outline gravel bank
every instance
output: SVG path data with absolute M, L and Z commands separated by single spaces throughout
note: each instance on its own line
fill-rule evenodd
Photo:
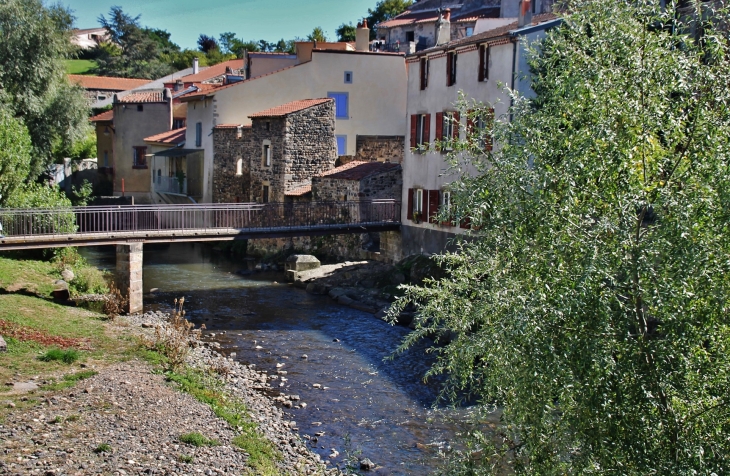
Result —
M 135 360 L 98 369 L 99 374 L 80 382 L 73 388 L 56 393 L 24 413 L 13 412 L 0 427 L 0 474 L 17 475 L 38 474 L 49 475 L 136 474 L 191 475 L 244 474 L 248 469 L 247 454 L 231 443 L 236 434 L 226 422 L 216 417 L 210 407 L 175 389 L 159 374 L 154 374 L 149 364 Z M 224 357 L 209 347 L 216 344 L 195 341 L 188 357 L 188 365 L 199 368 L 228 368 L 225 378 L 226 389 L 246 403 L 250 418 L 257 422 L 261 431 L 282 453 L 281 474 L 340 474 L 337 469 L 326 468 L 294 431 L 296 423 L 288 420 L 281 407 L 297 404 L 296 397 L 271 399 L 261 392 L 269 388 L 268 376 Z M 118 318 L 118 324 L 136 332 L 151 333 L 156 325 L 164 326 L 167 316 L 161 312 Z M 217 446 L 197 447 L 179 442 L 179 435 L 196 432 L 219 442 Z

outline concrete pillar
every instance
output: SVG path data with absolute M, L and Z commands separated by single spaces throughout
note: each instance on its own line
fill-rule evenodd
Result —
M 143 243 L 130 243 L 132 244 L 116 245 L 116 280 L 121 293 L 128 298 L 128 313 L 143 312 Z

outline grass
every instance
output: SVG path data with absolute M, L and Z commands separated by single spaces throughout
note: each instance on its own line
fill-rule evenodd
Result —
M 97 374 L 97 372 L 93 370 L 86 370 L 70 374 L 64 375 L 61 380 L 57 381 L 53 378 L 50 383 L 43 386 L 43 390 L 52 390 L 50 391 L 60 390 L 74 386 L 78 381 L 88 378 Z
M 93 450 L 96 454 L 110 452 L 112 451 L 112 449 L 110 445 L 106 443 L 103 443 L 99 445 Z
M 219 442 L 216 440 L 208 439 L 203 435 L 197 432 L 191 432 L 179 436 L 179 441 L 186 444 L 189 444 L 196 447 L 209 446 L 218 446 Z
M 76 74 L 85 75 L 83 74 L 93 75 L 97 65 L 96 61 L 91 60 L 75 59 L 70 60 L 66 60 L 66 72 L 69 74 Z
M 182 454 L 178 456 L 178 458 L 180 462 L 184 463 L 189 464 L 193 463 L 194 459 L 194 457 L 190 455 Z
M 80 356 L 80 354 L 77 350 L 73 349 L 63 350 L 56 348 L 52 348 L 37 358 L 40 360 L 45 362 L 58 361 L 68 364 L 72 364 L 78 360 Z

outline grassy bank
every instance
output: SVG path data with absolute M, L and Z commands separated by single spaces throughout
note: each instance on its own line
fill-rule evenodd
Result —
M 73 59 L 71 60 L 66 60 L 66 72 L 69 74 L 77 74 L 81 75 L 88 74 L 94 74 L 97 66 L 96 62 L 92 60 Z

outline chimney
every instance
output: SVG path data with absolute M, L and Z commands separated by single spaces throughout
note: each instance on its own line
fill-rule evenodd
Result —
M 436 24 L 436 45 L 442 45 L 451 42 L 451 30 L 450 19 L 451 11 L 448 7 L 442 11 Z
M 358 23 L 356 31 L 356 51 L 368 51 L 369 49 L 370 30 L 368 27 L 367 19 L 364 19 L 362 23 Z
M 193 60 L 193 74 L 198 74 L 199 72 L 199 59 L 196 57 L 194 57 Z
M 518 20 L 518 27 L 520 28 L 525 26 L 529 26 L 532 22 L 532 17 L 531 0 L 520 0 Z

